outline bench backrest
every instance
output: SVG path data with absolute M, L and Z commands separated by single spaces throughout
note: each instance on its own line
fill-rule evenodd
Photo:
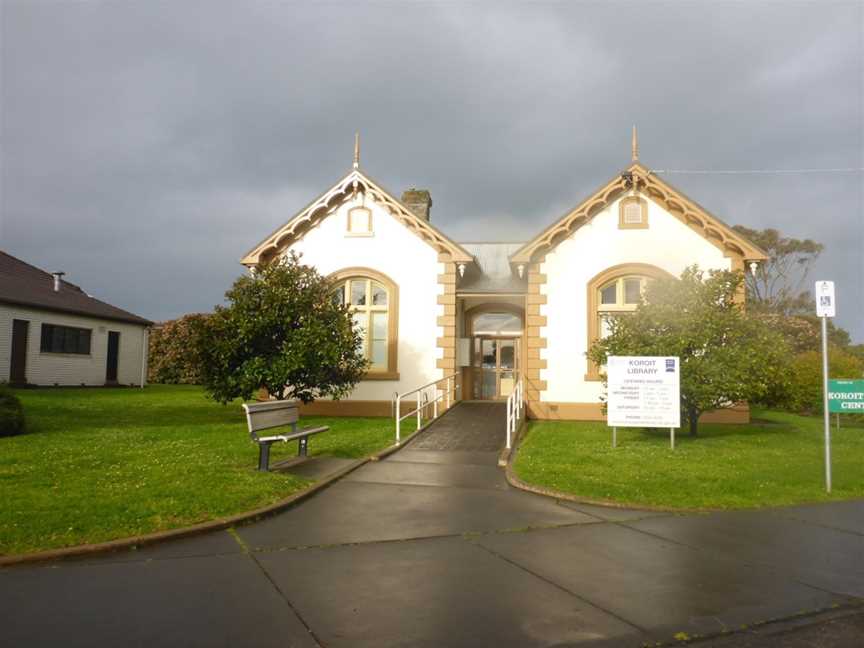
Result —
M 247 419 L 248 429 L 252 438 L 257 440 L 257 431 L 289 425 L 295 428 L 299 418 L 299 407 L 296 401 L 274 401 L 243 404 Z

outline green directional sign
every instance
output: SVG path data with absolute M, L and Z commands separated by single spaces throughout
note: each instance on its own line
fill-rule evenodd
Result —
M 864 380 L 829 380 L 828 396 L 829 402 L 829 411 L 832 413 L 860 413 L 864 414 Z

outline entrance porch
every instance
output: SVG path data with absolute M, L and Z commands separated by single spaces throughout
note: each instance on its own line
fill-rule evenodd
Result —
M 458 339 L 457 366 L 461 374 L 464 400 L 503 401 L 513 392 L 525 365 L 524 332 L 524 296 L 457 296 L 457 319 Z

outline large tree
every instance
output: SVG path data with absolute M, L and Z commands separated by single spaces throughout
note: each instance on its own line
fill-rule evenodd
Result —
M 815 314 L 815 305 L 808 278 L 815 262 L 825 247 L 810 239 L 797 239 L 785 236 L 776 229 L 753 230 L 737 224 L 734 229 L 764 249 L 769 258 L 757 266 L 756 274 L 747 271 L 746 278 L 747 304 L 750 311 L 764 314 L 767 320 L 786 334 L 788 341 L 796 352 L 820 349 L 820 323 Z M 829 319 L 828 328 L 829 344 L 839 348 L 847 348 L 852 343 L 849 333 Z
M 217 307 L 199 339 L 199 351 L 203 384 L 212 398 L 223 403 L 239 397 L 247 400 L 263 387 L 276 399 L 298 399 L 306 403 L 321 397 L 339 398 L 348 394 L 365 373 L 368 364 L 362 353 L 362 333 L 354 326 L 349 309 L 332 298 L 334 285 L 313 268 L 301 263 L 298 257 L 292 255 L 259 268 L 254 275 L 239 278 L 225 295 L 229 305 Z
M 755 275 L 749 272 L 746 276 L 746 284 L 748 304 L 753 309 L 786 315 L 808 313 L 813 310 L 813 300 L 806 282 L 813 265 L 823 250 L 824 245 L 809 239 L 797 239 L 785 236 L 776 229 L 755 230 L 737 224 L 733 229 L 761 247 L 768 254 L 768 259 L 758 265 Z
M 740 402 L 754 400 L 778 390 L 777 383 L 784 379 L 783 367 L 787 360 L 786 344 L 782 336 L 758 318 L 749 316 L 734 299 L 744 277 L 738 272 L 722 271 L 706 273 L 693 266 L 683 272 L 680 279 L 658 279 L 649 283 L 642 301 L 635 312 L 614 316 L 610 322 L 610 333 L 593 344 L 588 354 L 591 360 L 603 366 L 610 355 L 679 356 L 681 364 L 681 396 L 682 418 L 688 422 L 690 435 L 697 436 L 699 416 L 707 411 L 731 407 Z

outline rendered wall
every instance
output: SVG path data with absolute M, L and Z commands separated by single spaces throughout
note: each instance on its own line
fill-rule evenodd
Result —
M 398 339 L 398 380 L 366 380 L 360 383 L 349 398 L 353 401 L 385 401 L 387 411 L 372 407 L 367 411 L 389 415 L 389 404 L 394 392 L 408 391 L 441 377 L 442 373 L 435 361 L 442 357 L 436 340 L 443 335 L 443 329 L 437 323 L 438 316 L 443 315 L 443 307 L 436 302 L 443 290 L 438 281 L 438 275 L 444 272 L 444 264 L 438 262 L 438 252 L 391 216 L 387 210 L 367 198 L 364 205 L 372 210 L 373 236 L 346 236 L 347 213 L 350 208 L 360 205 L 361 195 L 354 201 L 344 203 L 288 249 L 302 255 L 302 262 L 314 266 L 325 276 L 350 267 L 366 267 L 387 275 L 399 288 Z
M 43 385 L 104 385 L 106 372 L 108 331 L 120 332 L 117 383 L 140 385 L 142 374 L 142 344 L 146 344 L 144 326 L 68 314 L 57 313 L 9 305 L 0 305 L 0 382 L 9 380 L 13 319 L 29 321 L 27 345 L 26 376 L 28 384 Z M 51 353 L 41 353 L 41 323 L 92 329 L 90 355 Z
M 631 263 L 651 264 L 677 277 L 688 265 L 697 264 L 703 269 L 731 269 L 730 260 L 713 244 L 652 201 L 648 200 L 648 229 L 619 229 L 619 206 L 616 200 L 546 255 L 539 271 L 547 276 L 540 293 L 546 295 L 546 304 L 540 307 L 541 315 L 546 316 L 547 325 L 541 328 L 540 335 L 546 337 L 547 347 L 540 350 L 540 357 L 546 360 L 546 368 L 540 370 L 540 379 L 546 381 L 546 389 L 540 392 L 540 403 L 598 403 L 602 392 L 601 382 L 586 380 L 588 335 L 587 284 L 599 273 L 613 266 Z M 580 418 L 600 418 L 599 408 L 592 417 L 586 407 L 584 416 L 573 410 Z

